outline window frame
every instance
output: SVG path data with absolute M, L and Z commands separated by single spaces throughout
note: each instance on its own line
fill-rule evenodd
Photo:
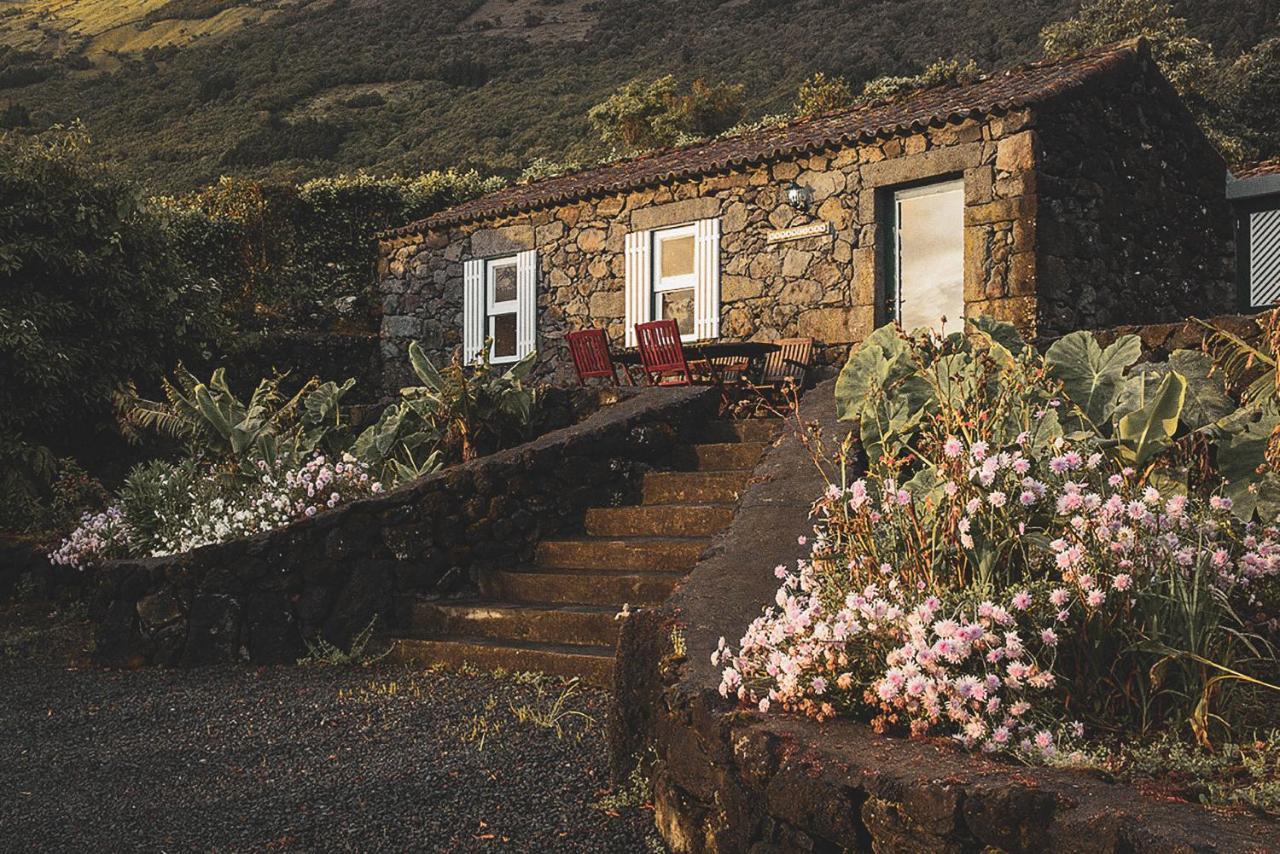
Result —
M 920 198 L 930 195 L 957 190 L 962 194 L 961 228 L 962 242 L 964 238 L 964 196 L 966 181 L 963 173 L 952 173 L 933 176 L 904 184 L 881 188 L 882 208 L 888 233 L 887 238 L 884 242 L 883 263 L 884 275 L 884 321 L 901 323 L 901 251 L 902 219 L 900 209 L 900 199 Z M 961 299 L 962 311 L 968 311 L 964 298 L 964 262 L 962 253 L 961 268 Z M 961 330 L 965 328 L 966 313 L 960 316 Z
M 1280 195 L 1267 195 L 1254 198 L 1241 200 L 1235 203 L 1236 268 L 1238 300 L 1239 308 L 1242 313 L 1257 313 L 1273 309 L 1280 306 L 1280 300 L 1269 304 L 1255 304 L 1253 300 L 1253 224 L 1252 219 L 1255 214 L 1280 210 Z
M 651 272 L 649 284 L 649 293 L 650 317 L 655 320 L 661 319 L 660 302 L 661 294 L 675 291 L 692 290 L 695 303 L 694 329 L 686 333 L 682 331 L 681 341 L 687 343 L 697 341 L 697 326 L 696 308 L 698 277 L 697 260 L 698 256 L 697 235 L 697 223 L 688 223 L 681 225 L 654 229 L 651 233 Z M 666 278 L 661 276 L 662 262 L 662 245 L 666 240 L 683 238 L 688 236 L 693 242 L 693 269 L 687 274 Z
M 518 254 L 512 254 L 484 259 L 485 303 L 485 333 L 490 342 L 488 355 L 490 364 L 508 364 L 520 361 L 519 325 L 520 321 Z M 513 315 L 516 324 L 515 339 L 515 354 L 510 356 L 498 356 L 495 352 L 496 343 L 495 322 L 498 315 Z M 516 278 L 516 294 L 511 300 L 496 300 L 496 269 L 510 266 Z

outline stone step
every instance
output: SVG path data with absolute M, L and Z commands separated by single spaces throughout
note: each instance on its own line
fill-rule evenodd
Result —
M 407 623 L 409 635 L 419 638 L 459 636 L 558 644 L 611 646 L 616 643 L 618 624 L 615 618 L 619 608 L 615 606 L 550 604 L 546 603 L 519 603 L 496 601 L 462 601 L 452 602 L 416 600 L 409 605 Z
M 578 646 L 459 637 L 446 639 L 395 638 L 389 658 L 399 663 L 419 665 L 441 664 L 455 668 L 467 664 L 486 670 L 502 668 L 511 671 L 535 671 L 558 676 L 579 677 L 588 684 L 606 688 L 611 687 L 614 659 L 614 646 Z
M 588 509 L 585 519 L 586 532 L 591 536 L 604 537 L 623 537 L 653 535 L 668 537 L 706 537 L 723 530 L 732 521 L 733 509 L 731 505 L 649 505 Z
M 512 602 L 599 605 L 621 608 L 621 604 L 650 605 L 663 603 L 686 572 L 619 573 L 568 570 L 564 571 L 495 571 L 482 574 L 479 581 L 481 595 L 488 598 Z
M 735 442 L 771 442 L 783 428 L 783 420 L 778 418 L 760 418 L 733 420 L 722 419 L 710 422 L 700 430 L 699 441 L 720 443 Z
M 672 504 L 735 504 L 750 477 L 750 471 L 730 471 L 726 472 L 650 472 L 645 475 L 642 487 L 644 505 Z
M 710 541 L 709 535 L 697 538 L 677 537 L 585 538 L 542 541 L 537 545 L 535 563 L 539 568 L 556 569 L 664 571 L 691 569 Z
M 693 447 L 696 457 L 696 468 L 700 471 L 734 471 L 753 470 L 768 444 L 763 442 L 732 442 L 730 443 L 700 444 Z

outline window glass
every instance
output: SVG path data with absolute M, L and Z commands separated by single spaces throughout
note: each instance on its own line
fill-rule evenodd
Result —
M 661 260 L 660 277 L 665 278 L 688 275 L 692 275 L 694 271 L 694 237 L 690 235 L 668 238 L 661 241 Z
M 497 358 L 515 357 L 517 353 L 516 337 L 517 315 L 513 313 L 496 314 L 491 319 L 492 357 Z
M 694 331 L 694 290 L 690 288 L 677 290 L 663 291 L 658 294 L 658 308 L 657 313 L 658 319 L 675 319 L 682 336 L 692 335 Z
M 926 327 L 945 333 L 963 330 L 964 316 L 963 281 L 964 277 L 963 181 L 951 181 L 943 183 L 895 192 L 896 232 L 896 318 L 906 330 Z
M 494 302 L 503 302 L 516 300 L 517 295 L 517 281 L 516 266 L 512 264 L 495 265 L 493 267 L 494 289 Z

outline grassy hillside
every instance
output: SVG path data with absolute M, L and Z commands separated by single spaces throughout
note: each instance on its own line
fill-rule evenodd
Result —
M 788 106 L 799 81 L 816 69 L 845 75 L 854 83 L 885 73 L 911 73 L 940 56 L 966 55 L 991 68 L 1033 56 L 1042 24 L 1071 15 L 1079 4 L 1070 0 L 645 0 L 128 0 L 0 0 L 0 112 L 16 104 L 34 128 L 81 118 L 98 140 L 100 152 L 157 190 L 177 190 L 209 182 L 222 173 L 295 178 L 355 169 L 412 172 L 451 165 L 514 173 L 534 158 L 586 158 L 600 153 L 584 118 L 588 108 L 625 80 L 670 72 L 685 80 L 699 76 L 745 83 L 750 114 L 761 115 Z M 1178 5 L 1198 33 L 1225 51 L 1239 51 L 1276 30 L 1280 0 L 1184 0 Z

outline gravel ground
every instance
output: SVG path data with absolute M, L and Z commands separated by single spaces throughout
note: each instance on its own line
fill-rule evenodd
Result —
M 54 667 L 0 658 L 0 850 L 197 850 L 660 851 L 649 808 L 608 785 L 604 737 L 608 695 L 547 677 L 411 670 L 392 666 L 119 671 Z

